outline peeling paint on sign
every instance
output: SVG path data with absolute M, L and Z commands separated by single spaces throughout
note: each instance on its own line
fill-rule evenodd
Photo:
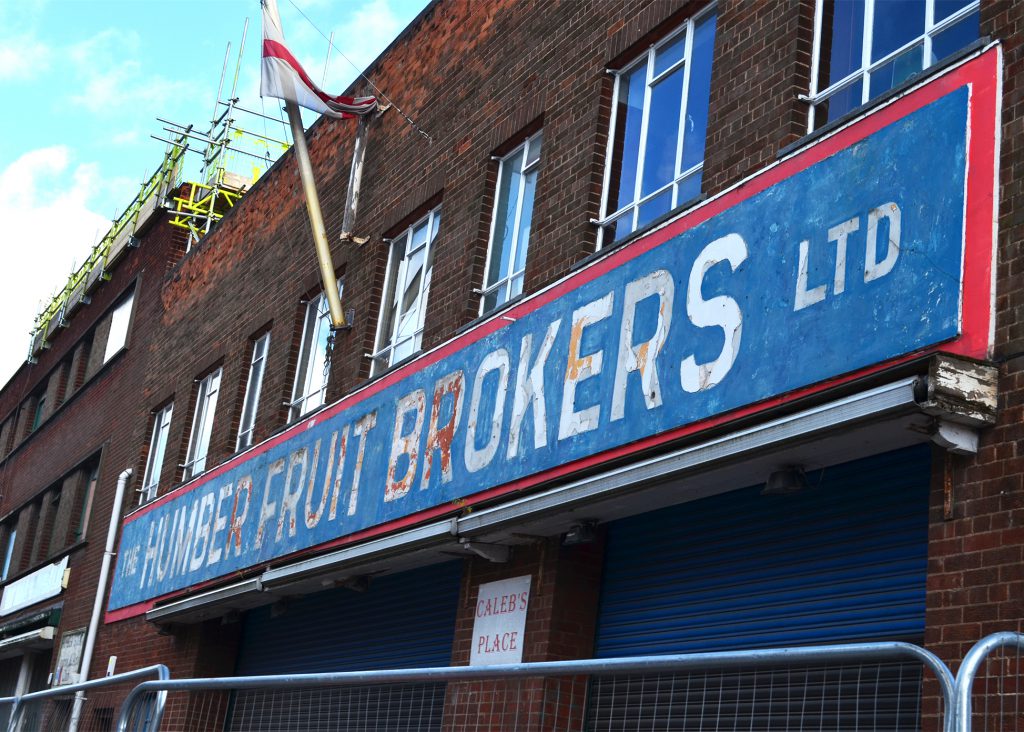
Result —
M 153 599 L 364 531 L 390 527 L 428 511 L 449 510 L 479 493 L 543 476 L 734 410 L 926 349 L 965 340 L 963 308 L 969 305 L 972 344 L 990 320 L 977 303 L 989 293 L 963 289 L 978 274 L 965 274 L 965 225 L 971 86 L 946 79 L 918 103 L 910 96 L 877 119 L 868 117 L 765 174 L 763 186 L 757 177 L 664 229 L 630 244 L 339 403 L 125 519 L 108 620 L 143 612 Z M 991 258 L 991 217 L 986 239 L 979 233 L 972 258 Z

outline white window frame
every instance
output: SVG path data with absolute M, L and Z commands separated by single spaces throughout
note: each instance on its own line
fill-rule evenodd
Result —
M 155 412 L 153 427 L 142 485 L 139 491 L 139 505 L 156 499 L 168 440 L 170 423 L 173 415 L 173 403 L 170 403 Z
M 526 259 L 524 257 L 522 269 L 514 269 L 522 246 L 528 253 L 529 241 L 529 232 L 524 241 L 520 241 L 520 228 L 524 211 L 525 180 L 528 175 L 539 169 L 542 152 L 530 163 L 531 146 L 540 143 L 543 150 L 543 129 L 526 138 L 526 140 L 506 155 L 500 158 L 494 197 L 494 208 L 491 219 L 487 260 L 484 272 L 484 288 L 480 292 L 481 298 L 478 312 L 482 315 L 503 305 L 519 293 L 513 294 L 512 289 L 515 280 L 524 278 Z M 508 203 L 515 206 L 514 220 L 508 260 L 509 272 L 499 272 L 497 280 L 491 286 L 486 286 L 494 260 L 497 242 L 496 237 L 502 191 L 501 186 L 506 164 L 522 151 L 522 162 L 518 171 L 521 178 L 516 201 Z M 499 293 L 497 300 L 492 308 L 486 309 L 486 299 L 495 292 Z
M 250 365 L 239 423 L 239 430 L 236 442 L 236 451 L 240 451 L 253 445 L 253 435 L 267 358 L 269 350 L 270 332 L 268 331 L 254 341 Z
M 917 45 L 922 45 L 922 71 L 933 65 L 931 59 L 933 38 L 979 10 L 981 0 L 975 0 L 939 22 L 935 22 L 935 0 L 922 0 L 925 5 L 925 29 L 923 33 L 876 61 L 871 61 L 873 39 L 874 9 L 878 0 L 865 0 L 863 32 L 860 67 L 841 79 L 835 81 L 823 90 L 818 90 L 822 53 L 825 0 L 817 0 L 815 9 L 810 86 L 809 94 L 806 100 L 809 105 L 808 134 L 816 129 L 816 114 L 818 107 L 836 94 L 845 90 L 860 81 L 862 85 L 860 105 L 867 104 L 872 98 L 870 91 L 870 75 Z
M 110 324 L 104 354 L 104 364 L 108 361 L 126 345 L 134 298 L 134 292 L 132 292 L 111 311 Z
M 674 170 L 676 174 L 672 181 L 645 195 L 641 196 L 652 89 L 661 80 L 685 65 L 679 120 L 680 130 L 684 131 L 690 83 L 693 40 L 696 26 L 710 15 L 717 14 L 717 3 L 711 3 L 658 42 L 650 46 L 644 53 L 622 68 L 612 71 L 615 79 L 611 103 L 611 112 L 605 158 L 600 218 L 591 222 L 598 227 L 597 250 L 601 249 L 605 244 L 605 227 L 610 223 L 627 216 L 631 218 L 630 232 L 637 231 L 640 207 L 672 188 L 671 211 L 687 201 L 678 200 L 680 183 L 703 170 L 704 159 L 687 169 L 680 171 L 686 134 L 678 135 Z M 631 202 L 614 211 L 608 212 L 612 170 L 614 166 L 615 142 L 618 120 L 619 97 L 622 79 L 645 63 L 647 68 L 634 191 Z M 685 33 L 686 41 L 683 58 L 655 75 L 654 71 L 657 52 Z M 629 235 L 625 234 L 615 239 L 617 240 Z
M 219 367 L 200 380 L 197 392 L 196 403 L 186 460 L 183 466 L 183 480 L 188 481 L 205 470 L 216 407 L 218 399 L 223 369 Z
M 371 355 L 372 363 L 371 375 L 375 375 L 393 365 L 393 355 L 399 346 L 412 342 L 412 354 L 421 350 L 427 302 L 432 271 L 432 252 L 435 240 L 439 233 L 441 209 L 438 205 L 389 242 L 391 246 L 385 278 L 385 287 L 378 319 L 375 352 Z M 418 310 L 415 314 L 414 333 L 396 341 L 401 320 L 400 301 L 405 289 L 408 261 L 422 249 L 424 253 L 423 275 L 420 279 L 417 296 Z M 427 235 L 423 244 L 409 250 L 414 234 L 422 227 L 426 227 Z M 389 335 L 384 332 L 385 314 L 389 306 L 396 308 Z M 382 345 L 387 334 L 387 345 Z
M 13 525 L 7 539 L 6 547 L 4 553 L 4 561 L 2 569 L 2 574 L 0 574 L 0 581 L 6 581 L 10 572 L 17 536 L 17 526 Z
M 303 330 L 292 393 L 292 397 L 289 403 L 289 421 L 293 421 L 324 404 L 328 382 L 328 376 L 325 372 L 326 358 L 326 350 L 318 347 L 314 350 L 314 346 L 318 346 L 325 330 L 328 334 L 332 325 L 327 297 L 321 292 L 310 299 L 307 303 L 303 319 Z M 339 298 L 343 293 L 343 281 L 338 279 Z

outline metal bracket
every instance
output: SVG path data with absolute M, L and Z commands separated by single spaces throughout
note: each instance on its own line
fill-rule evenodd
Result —
M 977 454 L 979 435 L 977 429 L 942 419 L 936 419 L 932 427 L 931 438 L 934 443 L 954 454 L 962 455 Z
M 463 538 L 459 541 L 465 549 L 493 563 L 505 563 L 509 560 L 510 554 L 510 547 L 504 545 L 483 543 L 470 540 L 471 539 Z

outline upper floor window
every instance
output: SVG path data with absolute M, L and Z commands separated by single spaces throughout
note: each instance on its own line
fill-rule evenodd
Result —
M 47 395 L 45 391 L 43 391 L 36 397 L 33 411 L 33 415 L 30 427 L 30 431 L 35 431 L 42 423 L 46 413 Z
M 914 74 L 945 58 L 979 37 L 979 0 L 819 0 L 816 12 L 809 130 L 814 129 L 845 114 L 898 85 Z
M 481 305 L 481 314 L 487 313 L 522 293 L 526 258 L 529 241 L 533 207 L 543 134 L 539 132 L 500 160 L 494 210 L 491 227 L 487 266 Z
M 6 580 L 11 570 L 15 547 L 17 542 L 17 530 L 16 526 L 10 525 L 6 545 L 4 552 L 4 557 L 2 569 L 2 573 L 0 573 L 0 581 Z
M 328 344 L 331 331 L 331 320 L 327 298 L 323 293 L 319 293 L 308 302 L 305 313 L 301 345 L 290 407 L 289 420 L 292 421 L 322 405 L 325 401 L 329 364 L 327 358 Z M 343 283 L 338 280 L 339 296 L 343 290 Z
M 145 471 L 139 499 L 140 504 L 156 499 L 164 459 L 173 409 L 173 404 L 168 404 L 155 414 Z
M 110 324 L 104 356 L 104 363 L 124 347 L 126 342 L 133 302 L 133 293 L 118 303 L 111 313 Z
M 270 335 L 268 331 L 254 341 L 250 366 L 243 403 L 236 446 L 236 452 L 249 447 L 253 442 L 253 435 L 262 382 L 269 345 Z
M 183 480 L 188 480 L 205 470 L 206 462 L 222 374 L 222 368 L 218 368 L 199 381 L 195 411 L 183 475 Z
M 605 245 L 624 237 L 677 207 L 699 196 L 706 138 L 716 16 L 713 9 L 702 12 L 652 47 L 616 75 L 598 245 Z
M 440 208 L 433 210 L 392 240 L 381 314 L 378 324 L 377 347 L 373 357 L 373 374 L 383 370 L 420 350 L 434 254 L 434 245 L 440 221 Z

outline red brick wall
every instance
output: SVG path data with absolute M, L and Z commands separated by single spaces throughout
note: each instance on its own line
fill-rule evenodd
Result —
M 1019 3 L 982 0 L 981 33 L 1001 41 L 1004 62 L 1000 188 L 997 248 L 995 357 L 1000 364 L 998 425 L 982 434 L 981 447 L 976 457 L 937 459 L 931 514 L 926 644 L 946 661 L 955 664 L 981 636 L 1000 630 L 1021 630 L 1024 619 L 1024 446 L 1024 357 L 1024 252 L 1020 247 L 1024 234 L 1024 160 L 1021 155 L 1024 129 L 1024 47 L 1020 30 L 1024 25 L 1024 7 Z M 953 499 L 953 516 L 947 521 L 943 513 L 943 487 L 947 472 Z
M 604 69 L 625 63 L 704 4 L 698 2 L 496 0 L 488 3 L 453 0 L 433 5 L 372 69 L 371 76 L 433 139 L 425 139 L 392 110 L 371 123 L 356 235 L 370 237 L 365 245 L 339 242 L 355 123 L 321 120 L 308 135 L 335 265 L 345 278 L 345 306 L 356 310 L 352 329 L 338 335 L 329 395 L 332 399 L 366 381 L 389 251 L 382 238 L 432 201 L 441 200 L 442 220 L 428 304 L 424 348 L 447 339 L 476 316 L 497 170 L 490 158 L 528 129 L 543 128 L 544 142 L 526 275 L 526 292 L 534 292 L 567 272 L 593 250 L 609 117 L 611 79 Z M 155 229 L 33 366 L 25 366 L 0 394 L 0 421 L 15 412 L 141 272 L 129 348 L 91 379 L 0 464 L 1 514 L 20 507 L 103 446 L 103 458 L 88 547 L 74 556 L 63 627 L 81 627 L 87 622 L 116 475 L 126 466 L 135 468 L 134 487 L 141 480 L 153 409 L 173 398 L 176 402 L 160 492 L 170 489 L 187 446 L 196 379 L 218 362 L 225 367 L 208 462 L 212 466 L 232 453 L 254 335 L 269 327 L 272 334 L 254 438 L 261 441 L 285 424 L 306 297 L 320 288 L 295 162 L 287 154 L 197 247 L 182 257 L 180 237 Z M 1021 140 L 1024 5 L 984 1 L 982 32 L 1003 40 L 1005 58 L 996 350 L 1001 359 L 1000 425 L 986 432 L 977 458 L 935 458 L 925 642 L 953 662 L 982 633 L 1019 624 L 1024 586 L 1024 457 L 1019 446 L 1024 404 L 1024 281 Z M 807 109 L 797 97 L 808 90 L 813 3 L 724 0 L 719 5 L 704 181 L 707 194 L 717 193 L 774 160 L 780 149 L 804 135 Z M 602 545 L 565 549 L 552 539 L 517 549 L 510 565 L 467 562 L 452 662 L 466 663 L 474 593 L 480 582 L 522 574 L 534 575 L 526 661 L 583 656 L 591 651 Z M 121 670 L 158 660 L 170 663 L 176 674 L 227 673 L 233 666 L 233 629 L 213 624 L 162 637 L 141 618 L 103 627 L 95 663 L 117 653 Z M 946 465 L 955 501 L 953 519 L 942 516 Z M 84 359 L 79 355 L 69 379 L 77 384 Z

